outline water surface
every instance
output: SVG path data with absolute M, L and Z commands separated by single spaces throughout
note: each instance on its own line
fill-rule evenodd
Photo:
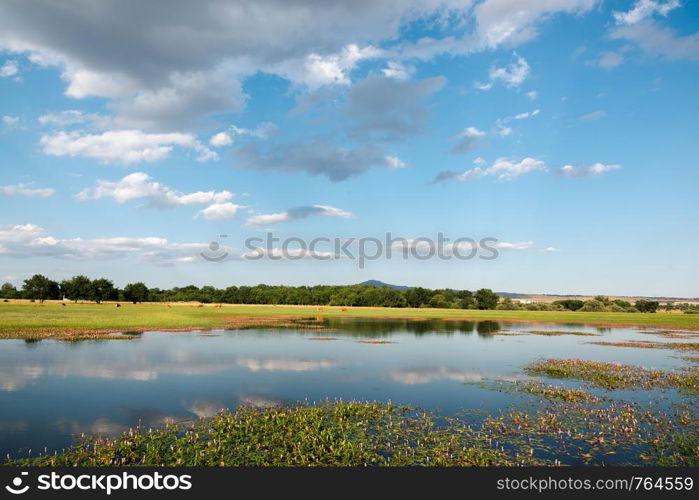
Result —
M 270 406 L 299 401 L 317 401 L 330 398 L 389 401 L 453 413 L 464 408 L 494 411 L 512 404 L 513 394 L 485 389 L 475 382 L 487 380 L 517 380 L 526 378 L 521 368 L 537 358 L 562 357 L 639 364 L 649 368 L 670 369 L 686 364 L 675 351 L 590 345 L 589 341 L 659 340 L 635 328 L 603 328 L 573 324 L 347 319 L 324 320 L 330 331 L 282 329 L 260 329 L 179 333 L 150 332 L 128 341 L 116 340 L 75 342 L 0 340 L 0 453 L 16 456 L 20 450 L 58 450 L 70 444 L 77 433 L 113 435 L 136 425 L 154 426 L 212 415 L 222 409 L 233 409 L 240 405 Z M 563 330 L 594 333 L 599 337 L 571 336 L 493 335 L 497 332 L 524 332 L 532 330 Z M 369 345 L 361 340 L 381 340 L 389 343 Z M 632 395 L 637 398 L 652 397 L 646 392 Z M 315 337 L 333 337 L 337 340 L 310 340 Z

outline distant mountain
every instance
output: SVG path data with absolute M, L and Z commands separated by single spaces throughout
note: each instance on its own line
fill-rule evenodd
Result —
M 395 285 L 386 283 L 376 280 L 368 280 L 358 284 L 361 285 L 379 287 L 386 287 L 398 290 L 408 290 L 414 287 Z

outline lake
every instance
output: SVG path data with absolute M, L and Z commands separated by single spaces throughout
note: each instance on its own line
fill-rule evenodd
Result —
M 297 329 L 269 329 L 223 330 L 183 333 L 149 332 L 132 339 L 75 342 L 0 340 L 0 453 L 14 455 L 29 450 L 61 450 L 80 433 L 114 435 L 139 424 L 153 426 L 210 416 L 223 409 L 233 409 L 242 404 L 266 407 L 299 401 L 311 402 L 329 399 L 390 401 L 453 413 L 465 408 L 495 411 L 509 406 L 517 396 L 485 388 L 477 382 L 495 380 L 514 381 L 528 378 L 522 371 L 523 366 L 539 358 L 572 358 L 629 363 L 657 369 L 670 369 L 689 365 L 673 350 L 591 345 L 591 341 L 659 340 L 651 328 L 600 328 L 591 325 L 454 321 L 380 320 L 343 318 L 322 320 L 327 330 Z M 588 332 L 599 336 L 572 336 L 511 335 L 534 330 Z M 642 399 L 653 397 L 652 391 L 626 392 L 625 397 Z

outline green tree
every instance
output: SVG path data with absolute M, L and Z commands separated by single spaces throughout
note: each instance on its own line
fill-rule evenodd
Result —
M 113 285 L 112 281 L 102 278 L 91 281 L 91 296 L 90 298 L 99 304 L 103 301 L 111 300 L 115 298 L 117 292 Z
M 5 299 L 11 299 L 18 298 L 19 294 L 15 286 L 10 283 L 4 283 L 0 288 L 0 298 Z
M 475 302 L 472 291 L 466 290 L 461 290 L 456 294 L 457 302 L 459 308 L 464 309 L 472 308 L 474 306 Z
M 640 312 L 645 313 L 655 313 L 659 306 L 659 302 L 655 301 L 649 301 L 644 299 L 640 299 L 635 302 L 635 306 Z
M 140 282 L 126 284 L 124 288 L 124 296 L 126 300 L 130 301 L 135 304 L 141 302 L 146 302 L 149 297 L 149 289 L 144 283 Z
M 576 311 L 583 307 L 585 301 L 576 299 L 566 299 L 553 302 L 554 305 L 562 306 L 564 308 L 569 310 Z
M 433 295 L 430 290 L 420 287 L 418 287 L 409 289 L 405 292 L 405 296 L 409 307 L 414 307 L 416 308 L 428 304 Z
M 27 299 L 28 298 L 42 302 L 47 299 L 60 299 L 60 289 L 58 283 L 40 274 L 36 274 L 29 279 L 24 280 L 23 293 Z
M 451 304 L 447 302 L 445 298 L 442 294 L 436 294 L 429 300 L 428 305 L 433 308 L 449 308 Z
M 606 309 L 606 304 L 599 300 L 594 299 L 585 302 L 583 306 L 578 310 L 581 312 L 604 312 Z
M 92 288 L 92 282 L 87 276 L 79 275 L 67 280 L 62 281 L 60 285 L 62 295 L 67 298 L 74 301 L 81 300 L 88 300 L 91 298 Z
M 482 310 L 489 309 L 495 309 L 497 306 L 499 300 L 499 296 L 490 289 L 479 289 L 474 295 L 476 303 L 477 308 Z

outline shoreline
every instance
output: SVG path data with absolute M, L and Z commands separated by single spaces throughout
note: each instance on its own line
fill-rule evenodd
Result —
M 238 329 L 254 327 L 324 329 L 311 323 L 298 324 L 300 320 L 331 318 L 375 319 L 417 321 L 439 320 L 444 321 L 495 321 L 505 323 L 525 323 L 582 324 L 600 327 L 627 327 L 651 329 L 699 331 L 699 315 L 688 315 L 673 313 L 603 313 L 563 311 L 531 311 L 394 308 L 286 305 L 261 305 L 174 303 L 120 303 L 118 308 L 115 303 L 67 303 L 63 306 L 60 301 L 40 303 L 18 302 L 0 303 L 0 339 L 19 339 L 34 340 L 53 339 L 69 341 L 74 340 L 94 340 L 129 339 L 128 333 L 141 333 L 149 331 L 178 332 L 207 331 L 217 329 Z

